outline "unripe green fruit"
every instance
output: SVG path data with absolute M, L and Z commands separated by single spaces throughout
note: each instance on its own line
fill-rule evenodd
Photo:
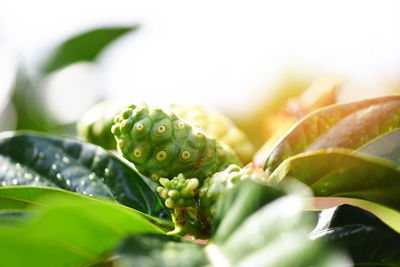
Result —
M 247 163 L 251 161 L 254 153 L 255 153 L 255 148 L 246 135 L 238 128 L 234 124 L 230 119 L 217 111 L 212 109 L 207 109 L 199 105 L 186 105 L 174 104 L 169 107 L 177 115 L 185 120 L 198 125 L 209 135 L 215 137 L 218 141 L 227 145 L 233 149 L 243 163 Z
M 160 178 L 160 185 L 156 190 L 164 200 L 167 207 L 173 209 L 172 215 L 176 228 L 175 232 L 187 234 L 199 237 L 207 238 L 211 230 L 212 221 L 214 217 L 216 209 L 216 204 L 219 199 L 239 182 L 246 179 L 252 179 L 261 182 L 266 182 L 265 173 L 246 168 L 240 168 L 239 166 L 232 164 L 222 171 L 215 173 L 211 178 L 206 178 L 200 186 L 198 178 L 185 177 L 182 173 L 172 179 Z
M 77 126 L 77 130 L 79 135 L 87 140 L 89 142 L 101 146 L 106 149 L 115 149 L 116 143 L 114 138 L 111 132 L 111 128 L 114 123 L 113 120 L 114 117 L 122 108 L 120 104 L 112 102 L 105 101 L 99 103 L 94 106 L 78 121 Z
M 204 108 L 198 105 L 185 105 L 171 104 L 170 109 L 181 118 L 191 123 L 195 123 L 203 129 L 207 135 L 215 137 L 218 141 L 230 146 L 238 156 L 243 163 L 251 162 L 255 149 L 253 145 L 245 134 L 233 124 L 233 122 L 223 115 L 215 110 Z M 116 149 L 115 139 L 111 133 L 111 128 L 114 123 L 112 118 L 126 106 L 119 102 L 104 101 L 97 104 L 88 111 L 78 123 L 77 129 L 79 134 L 90 142 L 101 146 L 107 149 Z M 126 119 L 130 115 L 128 111 L 122 118 Z M 142 126 L 139 123 L 137 130 L 140 131 Z M 147 133 L 144 131 L 143 136 Z
M 181 173 L 187 177 L 194 177 L 198 178 L 200 182 L 216 172 L 224 170 L 230 164 L 241 164 L 234 151 L 227 146 L 219 143 L 213 138 L 206 135 L 203 130 L 181 119 L 173 113 L 167 114 L 159 108 L 149 109 L 147 105 L 135 106 L 137 105 L 130 105 L 122 110 L 119 114 L 115 116 L 112 132 L 116 139 L 118 149 L 126 159 L 134 163 L 139 172 L 157 182 L 162 177 L 171 179 Z
M 198 191 L 199 181 L 197 178 L 186 179 L 183 174 L 179 174 L 179 175 L 171 180 L 164 178 L 160 178 L 159 182 L 162 185 L 157 188 L 157 191 L 164 200 L 165 198 L 165 203 L 168 208 L 189 207 L 196 207 L 195 195 L 196 195 Z
M 241 168 L 236 165 L 230 165 L 223 171 L 216 173 L 211 177 L 204 180 L 203 183 L 199 189 L 199 212 L 201 217 L 210 225 L 215 213 L 215 205 L 220 198 L 228 191 L 232 188 L 239 182 L 246 179 L 251 179 L 262 182 L 266 182 L 266 178 L 264 173 L 260 172 L 256 172 L 250 169 L 245 168 Z

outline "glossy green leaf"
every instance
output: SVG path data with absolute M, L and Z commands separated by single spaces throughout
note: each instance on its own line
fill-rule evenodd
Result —
M 153 234 L 143 234 L 139 235 L 133 235 L 127 239 L 118 251 L 119 257 L 115 266 L 124 267 L 136 266 L 157 267 L 187 267 L 204 266 L 209 263 L 202 245 L 196 244 L 180 239 L 169 236 Z
M 94 61 L 101 51 L 107 47 L 111 43 L 118 38 L 127 33 L 137 30 L 138 26 L 134 25 L 135 26 L 123 27 L 107 27 L 95 29 L 77 35 L 69 39 L 64 42 L 52 52 L 51 56 L 48 58 L 42 66 L 41 72 L 44 74 L 48 74 L 54 71 L 73 63 L 81 61 Z
M 316 111 L 308 115 L 296 124 L 272 149 L 265 163 L 264 167 L 270 174 L 286 159 L 294 155 L 304 152 L 330 148 L 339 148 L 358 149 L 377 137 L 398 129 L 400 124 L 400 96 L 388 96 L 344 104 L 340 104 L 324 108 Z
M 126 236 L 137 233 L 162 233 L 162 230 L 149 221 L 146 216 L 137 211 L 116 203 L 92 198 L 62 190 L 53 188 L 17 187 L 12 188 L 2 187 L 0 193 L 3 199 L 11 198 L 15 201 L 25 201 L 29 200 L 34 204 L 25 208 L 32 214 L 25 214 L 18 211 L 14 213 L 14 224 L 9 224 L 11 216 L 0 216 L 0 252 L 1 264 L 5 266 L 60 266 L 78 266 L 100 261 L 109 256 L 109 252 Z
M 400 266 L 400 234 L 394 231 L 376 217 L 370 213 L 361 209 L 348 205 L 343 205 L 338 207 L 323 211 L 320 216 L 320 223 L 310 236 L 311 239 L 324 240 L 327 242 L 336 244 L 338 247 L 345 248 L 351 256 L 355 266 Z
M 394 163 L 381 158 L 371 156 L 364 154 L 357 154 L 345 149 L 330 149 L 303 153 L 292 157 L 283 162 L 271 175 L 269 179 L 272 185 L 279 183 L 286 178 L 294 178 L 309 186 L 316 196 L 326 196 L 358 198 L 368 200 L 395 208 L 400 210 L 400 171 Z
M 400 234 L 400 211 L 381 204 L 380 204 L 366 200 L 353 198 L 333 197 L 313 197 L 313 209 L 319 210 L 323 210 L 342 205 L 350 205 L 367 211 L 373 214 L 381 220 L 388 226 Z
M 400 129 L 398 129 L 381 136 L 373 140 L 364 146 L 357 150 L 359 152 L 365 153 L 384 158 L 395 162 L 400 165 Z
M 0 136 L 0 186 L 25 185 L 56 187 L 90 196 L 103 197 L 117 201 L 147 214 L 164 216 L 158 195 L 154 193 L 148 185 L 136 171 L 113 155 L 99 147 L 93 145 L 72 140 L 61 139 L 30 133 L 5 133 Z
M 81 197 L 79 195 L 70 193 L 69 192 L 53 188 L 40 187 L 22 186 L 8 186 L 4 187 L 0 187 L 0 211 L 23 211 L 30 207 L 43 207 L 47 204 L 43 201 L 44 197 L 62 197 L 67 194 L 68 198 L 73 199 L 78 199 Z

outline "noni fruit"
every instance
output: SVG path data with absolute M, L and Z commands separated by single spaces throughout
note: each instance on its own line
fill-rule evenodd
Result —
M 182 173 L 170 180 L 163 178 L 159 179 L 160 185 L 156 190 L 164 200 L 167 207 L 173 209 L 172 217 L 176 227 L 174 233 L 188 234 L 200 238 L 206 238 L 210 235 L 212 222 L 215 214 L 217 201 L 227 192 L 240 181 L 247 179 L 251 179 L 266 183 L 265 173 L 261 171 L 259 172 L 249 168 L 241 168 L 234 164 L 228 166 L 225 170 L 216 173 L 211 177 L 205 179 L 201 185 L 197 178 L 185 177 Z
M 133 105 L 125 107 L 114 119 L 115 124 L 113 125 L 111 130 L 117 141 L 117 148 L 125 158 L 134 163 L 137 170 L 157 183 L 161 177 L 171 179 L 181 173 L 187 177 L 195 177 L 201 181 L 208 177 L 210 177 L 216 172 L 224 170 L 229 164 L 236 164 L 241 165 L 240 161 L 233 150 L 227 146 L 216 141 L 216 139 L 205 134 L 203 130 L 178 117 L 173 113 L 166 114 L 161 108 L 150 109 L 146 104 L 137 106 Z
M 114 123 L 113 120 L 114 116 L 124 107 L 119 103 L 107 101 L 102 101 L 104 102 L 100 102 L 94 106 L 79 120 L 77 124 L 77 128 L 78 134 L 89 142 L 100 146 L 106 149 L 116 149 L 116 143 L 114 137 L 111 132 L 111 128 Z
M 230 119 L 217 111 L 209 108 L 207 109 L 199 105 L 190 105 L 172 104 L 169 108 L 180 117 L 186 120 L 199 125 L 209 135 L 215 137 L 218 141 L 226 144 L 234 150 L 243 163 L 247 163 L 251 161 L 254 153 L 255 153 L 255 147 L 246 135 L 238 128 L 234 124 Z

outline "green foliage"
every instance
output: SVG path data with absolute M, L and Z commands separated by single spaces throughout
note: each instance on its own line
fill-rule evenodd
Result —
M 400 165 L 400 129 L 397 129 L 373 140 L 364 146 L 357 150 L 358 152 L 365 153 L 373 155 L 393 161 Z
M 218 203 L 219 208 L 215 218 L 219 221 L 216 235 L 210 239 L 206 246 L 190 245 L 183 241 L 155 235 L 141 235 L 128 239 L 123 247 L 119 251 L 121 255 L 116 266 L 132 266 L 139 262 L 146 266 L 211 266 L 268 266 L 272 267 L 289 266 L 349 266 L 349 262 L 340 254 L 326 247 L 320 242 L 309 241 L 306 237 L 306 233 L 312 229 L 312 220 L 302 212 L 305 204 L 303 196 L 297 195 L 290 195 L 284 196 L 284 192 L 264 185 L 258 184 L 251 180 L 247 180 L 240 183 L 220 199 Z M 192 261 L 184 265 L 188 259 L 182 250 L 187 248 L 193 256 Z M 285 238 L 281 238 L 281 233 L 285 233 Z
M 347 197 L 359 198 L 390 206 L 399 210 L 400 208 L 400 171 L 393 162 L 363 154 L 355 154 L 351 150 L 341 149 L 331 149 L 310 152 L 299 154 L 288 159 L 281 164 L 271 175 L 269 179 L 272 184 L 276 184 L 287 178 L 294 178 L 309 186 L 316 196 L 324 196 Z
M 31 211 L 31 214 L 25 215 L 24 220 L 19 219 L 19 223 L 4 223 L 4 219 L 10 217 L 0 216 L 0 252 L 1 264 L 5 266 L 60 266 L 75 266 L 102 261 L 109 256 L 110 250 L 118 244 L 124 236 L 136 233 L 163 233 L 160 229 L 148 220 L 146 216 L 139 212 L 119 204 L 91 198 L 59 189 L 26 187 L 1 187 L 0 191 L 1 205 L 0 214 L 24 210 Z
M 319 226 L 314 230 L 310 236 L 311 239 L 323 240 L 334 244 L 338 247 L 345 248 L 351 256 L 355 266 L 396 266 L 400 265 L 400 234 L 395 232 L 376 217 L 370 213 L 355 207 L 347 205 L 343 205 L 332 209 L 321 212 Z
M 120 257 L 117 262 L 116 266 L 123 267 L 145 266 L 148 267 L 189 267 L 204 266 L 209 262 L 202 245 L 195 244 L 175 237 L 155 234 L 140 234 L 129 237 L 118 250 Z
M 310 114 L 293 127 L 273 148 L 265 164 L 266 175 L 253 169 L 227 165 L 239 162 L 235 154 L 199 129 L 174 115 L 165 113 L 160 109 L 131 105 L 120 111 L 112 128 L 119 150 L 132 164 L 94 145 L 76 141 L 23 132 L 5 133 L 0 136 L 0 250 L 1 264 L 7 266 L 68 266 L 105 264 L 110 263 L 122 266 L 350 266 L 348 260 L 331 245 L 344 249 L 352 258 L 356 266 L 400 266 L 399 250 L 400 240 L 400 193 L 399 142 L 400 96 L 389 96 L 327 107 Z M 93 61 L 108 44 L 120 36 L 135 29 L 127 27 L 98 29 L 75 37 L 64 43 L 43 67 L 43 73 L 49 73 L 74 62 L 85 60 Z M 371 214 L 350 206 L 345 206 L 322 212 L 318 227 L 312 231 L 315 223 L 309 212 L 304 212 L 308 207 L 309 190 L 319 197 L 345 197 L 344 201 L 353 202 L 382 218 L 384 223 Z M 114 147 L 110 132 L 112 111 L 104 121 L 83 118 L 77 129 L 89 141 L 108 148 Z M 189 234 L 199 238 L 209 238 L 205 245 L 195 244 L 170 234 Z M 30 126 L 49 130 L 52 121 L 37 121 Z M 154 184 L 149 185 L 147 176 L 159 184 L 157 195 Z M 292 180 L 300 181 L 304 186 L 290 184 Z M 163 219 L 171 211 L 173 221 Z M 158 194 L 165 200 L 167 208 L 163 207 Z M 328 217 L 328 223 L 321 226 L 324 217 Z
M 0 186 L 21 185 L 47 186 L 60 188 L 71 191 L 91 196 L 103 197 L 114 200 L 148 214 L 160 216 L 165 216 L 158 197 L 138 173 L 115 156 L 96 146 L 72 140 L 60 139 L 52 137 L 30 133 L 14 132 L 16 133 L 4 133 L 0 138 Z
M 73 63 L 81 61 L 94 61 L 103 49 L 116 39 L 127 33 L 137 30 L 139 26 L 124 27 L 112 27 L 98 28 L 77 35 L 63 42 L 60 46 L 55 49 L 43 65 L 41 71 L 43 74 L 47 74 Z

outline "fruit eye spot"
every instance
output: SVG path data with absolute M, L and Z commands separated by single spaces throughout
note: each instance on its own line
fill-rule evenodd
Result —
M 156 158 L 159 162 L 160 161 L 166 160 L 165 159 L 167 155 L 166 151 L 160 151 L 156 154 Z
M 136 147 L 133 152 L 134 156 L 137 158 L 141 157 L 143 152 L 142 149 L 143 148 L 137 147 Z
M 161 134 L 165 133 L 167 128 L 166 127 L 165 125 L 160 125 L 157 129 L 157 133 L 160 134 Z
M 135 129 L 140 132 L 141 131 L 145 128 L 144 127 L 143 123 L 138 122 L 140 123 L 135 124 Z
M 122 113 L 122 118 L 126 119 L 130 117 L 129 116 L 132 114 L 132 110 L 130 109 L 125 109 Z
M 120 125 L 122 126 L 120 126 L 122 130 L 126 131 L 131 127 L 132 123 L 132 121 L 130 120 L 123 120 Z
M 212 151 L 208 150 L 207 153 L 207 157 L 210 158 L 214 155 L 213 154 Z
M 210 171 L 208 171 L 206 175 L 208 178 L 212 177 L 213 173 Z
M 198 132 L 195 132 L 195 135 L 200 138 L 204 137 L 203 136 L 203 135 L 200 131 L 196 131 Z
M 152 180 L 157 182 L 159 178 L 160 177 L 156 174 L 152 174 L 151 177 Z
M 191 153 L 188 151 L 183 151 L 181 154 L 181 158 L 184 160 L 189 160 L 191 157 Z
M 185 127 L 185 123 L 181 121 L 179 122 L 178 123 L 178 128 L 180 129 L 184 129 Z

